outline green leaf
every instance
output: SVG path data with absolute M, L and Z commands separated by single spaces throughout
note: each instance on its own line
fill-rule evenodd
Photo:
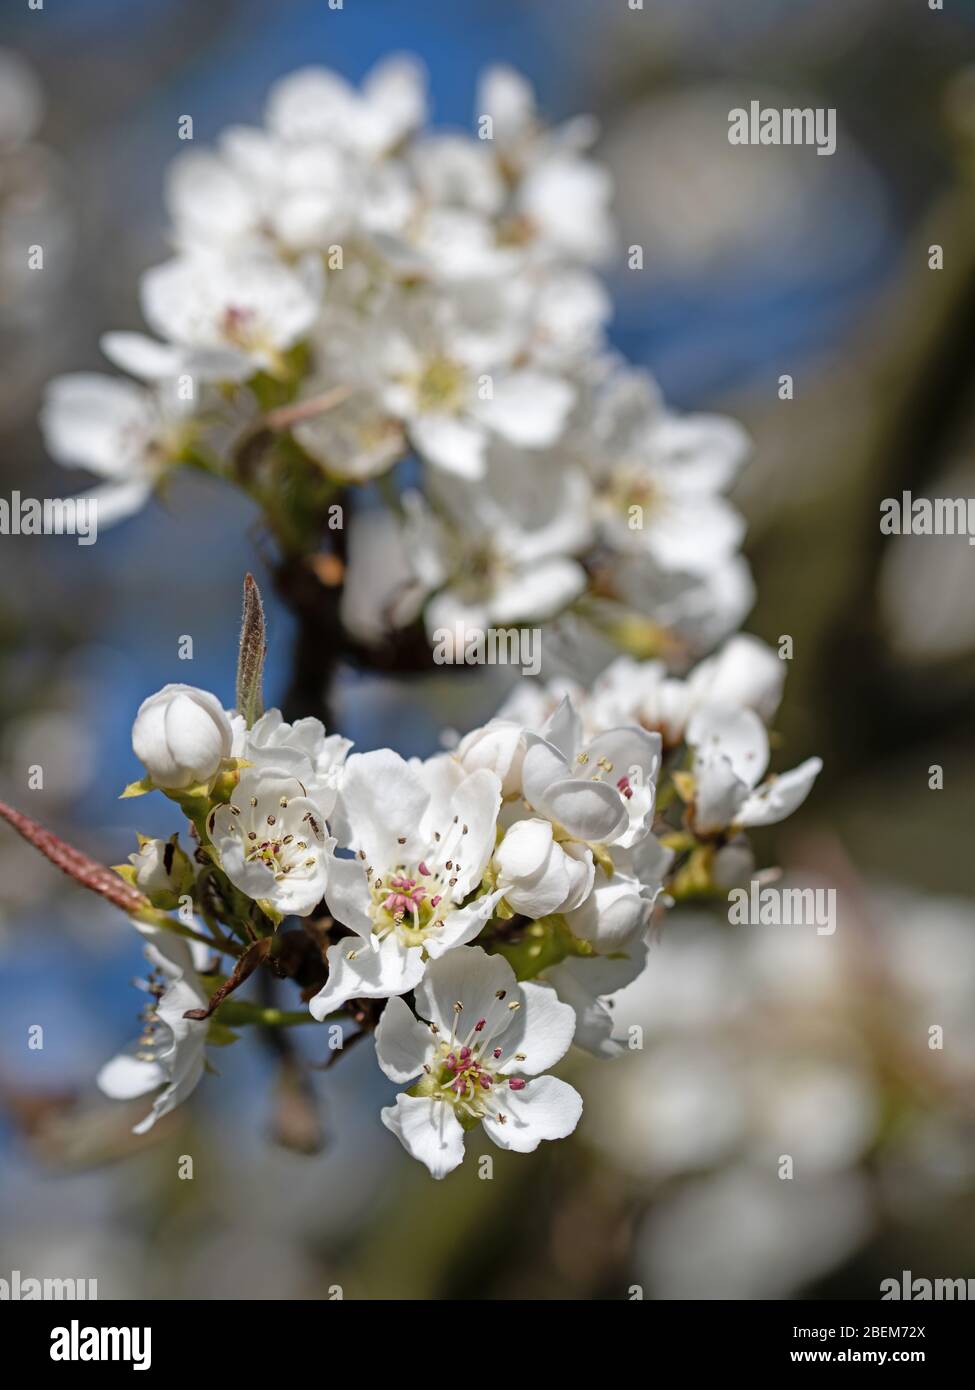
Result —
M 245 576 L 243 591 L 243 609 L 236 684 L 236 707 L 250 729 L 263 712 L 263 668 L 267 645 L 264 611 L 258 586 L 250 573 Z
M 127 785 L 121 794 L 119 799 L 126 799 L 143 795 L 153 790 L 154 786 L 150 778 L 146 776 Z
M 208 1045 L 219 1046 L 228 1046 L 239 1040 L 240 1035 L 224 1024 L 219 1022 L 215 1019 L 210 1019 L 206 1041 Z

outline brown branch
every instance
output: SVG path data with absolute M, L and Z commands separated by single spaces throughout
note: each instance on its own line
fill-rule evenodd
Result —
M 150 902 L 142 893 L 128 884 L 116 873 L 73 847 L 23 813 L 0 801 L 0 815 L 29 843 L 66 874 L 84 887 L 100 895 L 131 916 L 150 907 Z

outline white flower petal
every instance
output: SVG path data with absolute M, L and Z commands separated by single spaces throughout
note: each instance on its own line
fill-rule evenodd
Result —
M 504 582 L 497 585 L 487 602 L 492 623 L 499 626 L 524 624 L 533 620 L 546 621 L 554 617 L 583 592 L 587 583 L 586 573 L 576 561 L 564 557 L 544 560 L 522 568 Z
M 372 921 L 369 911 L 371 900 L 364 864 L 359 859 L 335 858 L 331 866 L 328 887 L 328 907 L 334 918 L 362 938 L 368 938 L 372 930 Z
M 409 432 L 413 445 L 428 462 L 447 472 L 466 479 L 479 479 L 485 474 L 485 441 L 483 431 L 476 425 L 447 414 L 428 414 L 416 417 L 409 423 Z
M 555 990 L 550 985 L 527 981 L 521 983 L 522 1008 L 516 1012 L 513 1022 L 505 1032 L 503 1045 L 504 1059 L 498 1070 L 503 1074 L 512 1072 L 534 1077 L 547 1071 L 563 1057 L 571 1044 L 575 1028 L 575 1013 L 570 1005 L 559 1000 Z M 523 1060 L 515 1061 L 515 1054 L 523 1055 Z
M 575 838 L 588 843 L 602 843 L 611 841 L 626 825 L 627 818 L 622 799 L 616 789 L 605 783 L 570 778 L 554 783 L 546 789 L 540 808 Z
M 381 998 L 404 994 L 418 985 L 423 975 L 424 967 L 421 947 L 403 948 L 393 933 L 376 947 L 358 937 L 345 938 L 329 947 L 327 954 L 329 976 L 324 987 L 308 1004 L 313 1016 L 320 1021 L 341 1008 L 350 998 Z
M 435 959 L 474 940 L 491 917 L 497 904 L 503 895 L 503 890 L 499 889 L 475 900 L 466 907 L 458 909 L 447 916 L 441 929 L 425 938 L 424 947 L 429 957 Z
M 387 749 L 349 756 L 346 763 L 333 824 L 340 843 L 354 851 L 364 850 L 367 863 L 378 870 L 421 855 L 427 848 L 418 832 L 429 802 L 429 793 L 415 769 L 397 754 Z
M 737 819 L 737 811 L 748 790 L 744 783 L 737 777 L 728 759 L 717 754 L 695 764 L 694 826 L 699 832 L 708 833 L 723 829 Z
M 470 1030 L 479 1019 L 485 1018 L 485 1036 L 491 1036 L 507 1027 L 511 1016 L 508 1004 L 519 1000 L 517 980 L 511 967 L 501 956 L 488 956 L 482 948 L 466 946 L 450 951 L 430 965 L 416 992 L 416 1007 L 420 1016 L 438 1025 L 444 1037 L 449 1037 L 456 1026 L 458 1032 Z M 454 1007 L 455 1003 L 463 1004 L 462 1022 L 458 1022 Z
M 688 721 L 687 740 L 701 760 L 717 755 L 727 758 L 737 778 L 748 787 L 755 787 L 767 768 L 769 756 L 769 745 L 767 732 L 759 716 L 752 709 L 743 709 L 728 705 L 708 704 L 697 709 Z
M 96 1083 L 101 1091 L 111 1099 L 124 1100 L 136 1098 L 156 1089 L 167 1081 L 167 1073 L 158 1061 L 140 1060 L 129 1051 L 124 1051 L 104 1065 L 97 1074 Z
M 807 760 L 791 771 L 770 779 L 744 801 L 735 819 L 737 824 L 752 827 L 777 823 L 793 813 L 807 797 L 822 766 L 822 760 L 816 756 Z
M 384 1073 L 397 1084 L 406 1084 L 420 1074 L 432 1046 L 430 1029 L 417 1020 L 402 998 L 394 996 L 388 1000 L 375 1032 L 376 1059 Z
M 524 369 L 495 380 L 492 398 L 474 403 L 471 410 L 480 421 L 510 443 L 523 448 L 547 448 L 554 444 L 562 432 L 575 399 L 574 389 L 563 379 Z
M 502 1101 L 506 1121 L 503 1125 L 496 1119 L 486 1118 L 482 1121 L 485 1131 L 498 1147 L 522 1153 L 533 1152 L 541 1141 L 567 1137 L 576 1127 L 582 1112 L 582 1097 L 567 1083 L 552 1076 L 541 1076 L 529 1081 L 523 1090 L 515 1091 L 505 1088 Z
M 551 823 L 534 817 L 516 823 L 509 829 L 497 849 L 495 859 L 503 877 L 509 880 L 528 878 L 546 869 L 553 840 Z
M 382 1123 L 396 1136 L 411 1155 L 426 1165 L 434 1178 L 441 1179 L 460 1165 L 464 1157 L 464 1131 L 451 1105 L 446 1102 L 436 1102 L 428 1097 L 416 1097 L 400 1094 L 394 1105 L 381 1110 Z

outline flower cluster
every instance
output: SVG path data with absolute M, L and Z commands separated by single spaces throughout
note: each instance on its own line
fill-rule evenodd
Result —
M 102 478 L 97 493 L 103 525 L 138 508 L 175 465 L 201 467 L 250 491 L 285 552 L 313 552 L 338 497 L 354 531 L 368 523 L 351 505 L 353 488 L 383 475 L 384 529 L 365 546 L 352 534 L 350 585 L 363 631 L 425 622 L 427 630 L 545 622 L 571 612 L 571 640 L 587 649 L 613 644 L 643 657 L 671 649 L 698 655 L 737 627 L 753 599 L 748 569 L 739 552 L 744 523 L 725 496 L 748 450 L 744 433 L 734 421 L 710 415 L 680 416 L 668 410 L 651 378 L 620 361 L 606 346 L 609 295 L 594 268 L 614 253 L 610 176 L 590 155 L 597 127 L 585 117 L 547 128 L 524 78 L 508 68 L 490 68 L 478 85 L 475 134 L 428 128 L 425 77 L 417 62 L 403 56 L 382 62 L 357 91 L 328 69 L 305 68 L 275 83 L 268 96 L 263 128 L 231 126 L 211 151 L 190 149 L 175 160 L 166 183 L 174 256 L 141 279 L 141 306 L 151 334 L 112 331 L 102 339 L 104 354 L 125 376 L 78 373 L 50 385 L 40 421 L 52 456 Z M 373 562 L 378 544 L 385 555 L 380 577 Z
M 147 953 L 153 966 L 145 1032 L 135 1047 L 104 1068 L 100 1084 L 112 1096 L 131 1097 L 163 1086 L 141 1130 L 183 1098 L 201 1077 L 208 1030 L 258 1018 L 230 995 L 257 965 L 293 958 L 289 937 L 310 943 L 312 963 L 294 974 L 313 1021 L 350 1018 L 373 1030 L 379 1066 L 404 1090 L 381 1117 L 409 1151 L 441 1178 L 463 1159 L 465 1132 L 479 1121 L 495 1144 L 524 1153 L 572 1132 L 583 1105 L 572 1086 L 546 1074 L 574 1044 L 607 1057 L 619 1051 L 609 999 L 644 972 L 654 905 L 717 891 L 752 869 L 745 829 L 782 819 L 805 798 L 819 768 L 818 759 L 763 782 L 769 751 L 765 722 L 777 708 L 782 680 L 778 657 L 755 638 L 738 637 L 680 681 L 655 662 L 614 664 L 587 693 L 526 682 L 492 721 L 468 733 L 452 751 L 410 761 L 387 749 L 359 753 L 311 717 L 289 724 L 273 708 L 253 719 L 225 709 L 214 695 L 185 685 L 169 685 L 142 703 L 133 726 L 133 747 L 147 773 L 126 795 L 160 790 L 189 817 L 192 846 L 144 839 L 120 874 L 152 904 Z M 304 918 L 304 932 L 288 933 L 285 919 Z M 226 955 L 236 962 L 229 976 L 219 966 Z M 165 939 L 167 927 L 194 942 Z
M 358 752 L 312 717 L 290 722 L 262 705 L 263 610 L 248 578 L 235 709 L 193 686 L 169 685 L 141 705 L 132 744 L 147 773 L 125 795 L 162 791 L 188 819 L 190 841 L 144 839 L 116 879 L 14 812 L 8 818 L 50 858 L 125 909 L 148 936 L 151 973 L 140 1041 L 101 1073 L 102 1088 L 116 1097 L 158 1092 L 143 1129 L 187 1095 L 204 1072 L 205 1049 L 247 1024 L 355 1024 L 401 1092 L 382 1122 L 439 1178 L 463 1161 L 465 1133 L 479 1123 L 497 1145 L 525 1153 L 575 1130 L 583 1103 L 570 1084 L 547 1074 L 573 1045 L 608 1058 L 622 1050 L 612 1001 L 645 972 L 652 916 L 678 901 L 722 894 L 754 872 L 748 829 L 782 820 L 804 801 L 821 766 L 817 758 L 771 776 L 769 727 L 782 693 L 784 663 L 756 638 L 733 636 L 751 602 L 751 578 L 739 551 L 744 524 L 726 496 L 748 451 L 745 433 L 730 419 L 669 412 L 652 380 L 619 360 L 605 344 L 609 299 L 594 268 L 613 252 L 609 176 L 591 157 L 592 121 L 545 127 L 525 80 L 503 67 L 482 77 L 475 134 L 427 130 L 424 76 L 416 62 L 398 57 L 375 68 L 358 91 L 324 68 L 299 70 L 271 88 L 263 129 L 229 128 L 214 151 L 183 153 L 167 181 L 175 257 L 144 275 L 140 299 L 151 334 L 108 333 L 102 349 L 128 376 L 71 375 L 51 383 L 41 421 L 52 455 L 101 476 L 101 521 L 133 511 L 179 463 L 232 480 L 255 498 L 282 551 L 278 577 L 297 571 L 342 597 L 302 640 L 413 628 L 419 636 L 549 623 L 544 679 L 523 680 L 491 721 L 422 761 L 385 749 Z M 294 981 L 304 1007 L 287 1015 L 236 993 L 256 969 Z M 336 504 L 351 532 L 342 548 L 321 556 Z

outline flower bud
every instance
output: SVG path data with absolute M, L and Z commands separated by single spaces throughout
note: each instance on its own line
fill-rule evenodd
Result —
M 194 877 L 191 861 L 177 843 L 178 836 L 174 835 L 169 840 L 140 838 L 140 851 L 129 856 L 134 872 L 134 884 L 147 895 L 154 906 L 167 910 L 174 909 L 181 896 L 190 892 Z
M 133 749 L 156 785 L 167 790 L 176 790 L 210 782 L 223 759 L 231 754 L 232 735 L 229 720 L 218 700 L 210 693 L 183 684 L 169 684 L 141 704 L 133 726 L 132 737 Z
M 494 719 L 485 726 L 472 731 L 462 739 L 456 750 L 456 756 L 466 772 L 471 773 L 485 767 L 496 773 L 502 783 L 502 794 L 506 798 L 518 795 L 521 789 L 521 771 L 525 750 L 521 726 L 513 721 Z

